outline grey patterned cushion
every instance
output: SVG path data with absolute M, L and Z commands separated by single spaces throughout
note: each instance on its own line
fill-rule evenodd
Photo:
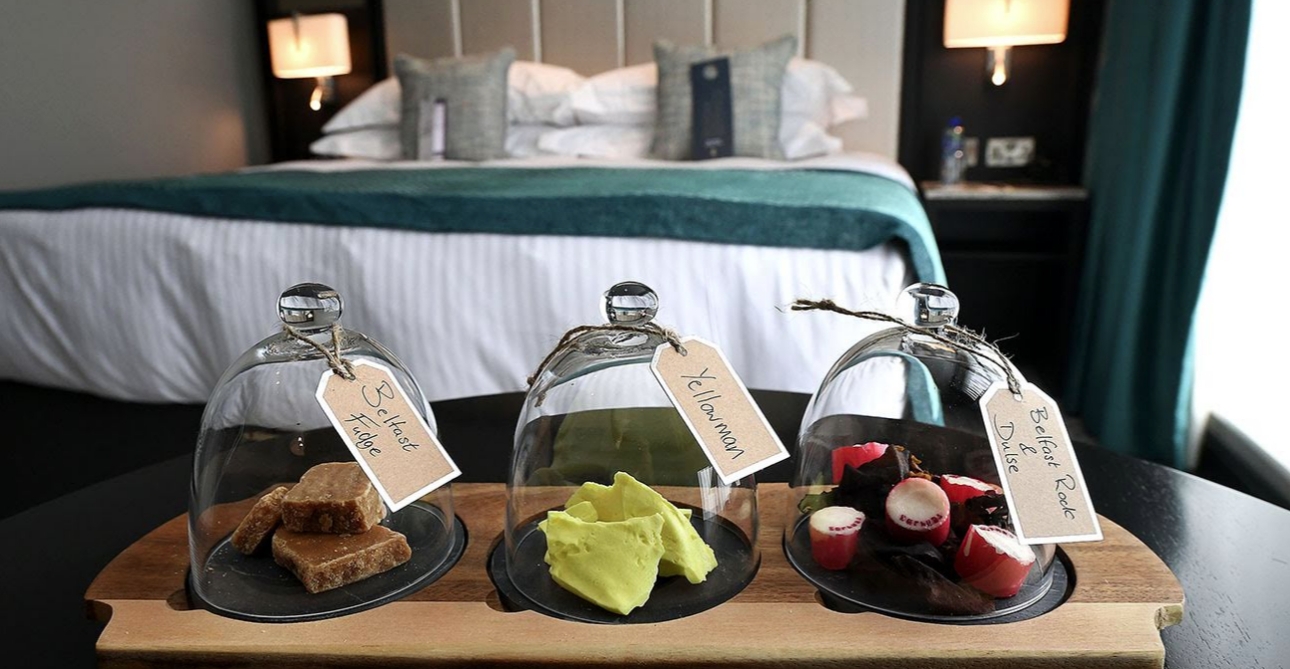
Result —
M 401 88 L 400 140 L 404 159 L 416 159 L 420 153 L 422 111 L 429 113 L 436 100 L 444 99 L 446 109 L 445 158 L 471 160 L 485 160 L 506 157 L 508 68 L 515 58 L 515 50 L 507 48 L 493 55 L 438 59 L 429 61 L 403 55 L 397 57 L 394 64 Z
M 723 53 L 711 46 L 678 47 L 661 40 L 653 46 L 658 71 L 658 111 L 651 153 L 653 157 L 668 160 L 691 159 L 692 105 L 690 68 L 692 64 L 722 56 L 729 56 L 734 155 L 782 159 L 783 153 L 778 136 L 781 113 L 781 85 L 788 62 L 796 51 L 797 42 L 794 36 L 788 35 L 754 48 Z

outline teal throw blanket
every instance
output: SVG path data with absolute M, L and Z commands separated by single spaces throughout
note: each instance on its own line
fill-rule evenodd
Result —
M 0 209 L 64 210 L 82 208 L 130 208 L 207 217 L 448 232 L 667 238 L 703 242 L 798 248 L 863 250 L 894 239 L 906 243 L 914 271 L 920 280 L 944 283 L 944 273 L 927 217 L 915 194 L 903 185 L 875 175 L 838 171 L 784 171 L 574 168 L 439 168 L 335 171 L 270 171 L 229 173 L 138 181 L 103 182 L 24 192 L 0 192 Z

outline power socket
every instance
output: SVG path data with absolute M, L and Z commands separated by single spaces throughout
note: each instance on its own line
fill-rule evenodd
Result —
M 995 137 L 987 139 L 985 157 L 985 163 L 987 167 L 1017 167 L 1024 166 L 1033 161 L 1035 150 L 1035 139 L 1032 135 L 1027 137 Z

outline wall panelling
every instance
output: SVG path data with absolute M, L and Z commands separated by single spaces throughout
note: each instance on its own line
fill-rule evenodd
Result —
M 385 0 L 388 54 L 406 53 L 428 57 L 485 52 L 508 46 L 516 48 L 519 58 L 559 64 L 589 75 L 619 66 L 651 62 L 653 41 L 664 38 L 678 44 L 754 45 L 786 33 L 798 35 L 800 54 L 834 65 L 855 87 L 857 94 L 868 99 L 870 116 L 834 130 L 844 138 L 848 149 L 875 152 L 894 158 L 897 150 L 905 8 L 902 0 Z

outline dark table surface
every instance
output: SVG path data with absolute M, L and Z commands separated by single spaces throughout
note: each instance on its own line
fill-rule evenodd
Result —
M 1290 667 L 1290 512 L 1196 477 L 1092 447 L 1080 447 L 1081 462 L 1098 511 L 1134 533 L 1161 556 L 1179 578 L 1187 595 L 1184 622 L 1163 632 L 1168 667 Z M 182 456 L 134 471 L 50 501 L 0 522 L 0 590 L 3 594 L 1 633 L 5 648 L 5 667 L 88 667 L 94 665 L 94 644 L 102 626 L 87 619 L 82 596 L 95 576 L 115 555 L 153 528 L 185 511 L 191 459 Z M 500 477 L 506 463 L 495 460 L 487 466 Z

